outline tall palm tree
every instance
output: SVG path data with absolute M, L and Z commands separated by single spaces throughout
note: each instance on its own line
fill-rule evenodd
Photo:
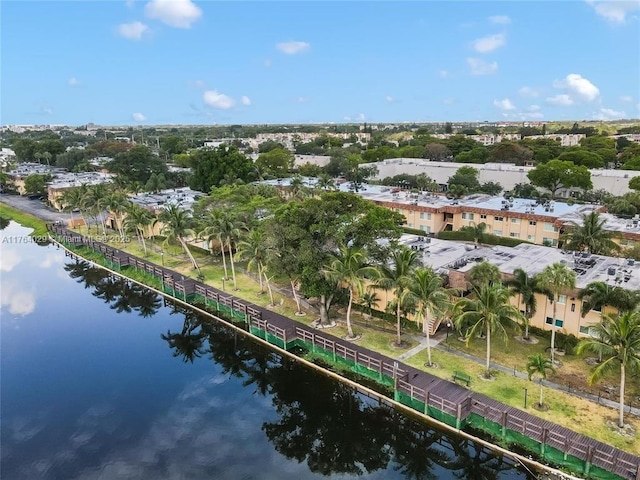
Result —
M 264 294 L 263 273 L 268 253 L 268 248 L 266 235 L 259 229 L 253 229 L 242 240 L 238 242 L 237 247 L 236 255 L 238 259 L 247 261 L 247 270 L 251 271 L 256 268 L 260 287 L 260 294 Z
M 34 155 L 34 159 L 39 163 L 41 163 L 43 157 L 41 152 L 36 152 Z
M 186 253 L 192 264 L 199 274 L 201 273 L 198 265 L 187 245 L 186 238 L 194 233 L 192 228 L 193 224 L 193 220 L 190 213 L 181 209 L 174 204 L 170 204 L 160 215 L 160 219 L 163 223 L 162 234 L 166 236 L 166 242 L 174 240 L 178 242 Z
M 542 286 L 550 291 L 553 297 L 553 315 L 551 329 L 551 360 L 555 365 L 555 344 L 556 328 L 557 306 L 561 293 L 575 289 L 576 285 L 576 274 L 564 265 L 559 263 L 555 263 L 545 268 L 541 273 L 539 281 Z
M 591 351 L 601 355 L 605 360 L 595 367 L 588 380 L 593 383 L 599 380 L 617 364 L 620 364 L 620 386 L 619 417 L 618 424 L 620 428 L 624 427 L 624 402 L 626 375 L 640 372 L 640 312 L 636 311 L 631 312 L 627 311 L 616 317 L 605 315 L 600 323 L 592 327 L 596 336 L 582 340 L 578 345 L 577 350 L 579 354 L 585 351 Z
M 561 238 L 566 242 L 565 247 L 571 250 L 583 250 L 595 254 L 606 255 L 620 250 L 620 246 L 613 241 L 615 234 L 613 231 L 606 229 L 606 219 L 601 217 L 598 212 L 594 211 L 582 215 L 580 223 L 572 222 L 566 226 Z
M 459 330 L 464 325 L 470 325 L 466 335 L 467 344 L 477 333 L 484 333 L 486 340 L 486 376 L 490 377 L 490 366 L 491 336 L 494 332 L 501 335 L 506 342 L 508 337 L 505 326 L 513 326 L 517 328 L 517 322 L 521 321 L 522 316 L 517 308 L 510 303 L 510 295 L 508 289 L 500 284 L 483 283 L 474 288 L 472 297 L 459 299 L 458 302 L 459 308 L 453 320 Z
M 334 179 L 329 176 L 329 175 L 325 173 L 318 175 L 318 180 L 315 186 L 319 189 L 324 190 L 333 190 L 335 187 L 335 183 Z
M 222 216 L 219 225 L 222 238 L 226 244 L 229 257 L 232 274 L 232 278 L 235 291 L 238 291 L 235 270 L 235 264 L 233 258 L 233 252 L 235 243 L 241 235 L 241 229 L 243 226 L 237 219 L 237 218 L 225 212 Z
M 541 284 L 540 276 L 529 276 L 525 270 L 519 268 L 514 270 L 513 274 L 513 278 L 509 279 L 504 282 L 505 286 L 509 287 L 512 295 L 519 295 L 519 301 L 517 305 L 524 304 L 525 315 L 524 316 L 524 323 L 525 331 L 522 339 L 529 340 L 529 329 L 531 318 L 535 315 L 537 308 L 537 294 L 547 295 L 547 297 L 551 296 L 551 292 Z
M 543 386 L 542 381 L 547 378 L 547 371 L 556 372 L 553 362 L 542 354 L 538 353 L 538 354 L 528 356 L 527 371 L 529 380 L 531 380 L 534 375 L 540 375 L 540 389 L 538 406 L 543 407 Z
M 501 284 L 502 278 L 499 268 L 497 266 L 486 261 L 482 261 L 471 268 L 469 272 L 469 279 L 472 286 L 478 286 L 482 284 Z
M 392 291 L 396 300 L 397 334 L 396 343 L 398 347 L 402 344 L 401 333 L 401 300 L 404 292 L 408 287 L 413 270 L 419 267 L 421 262 L 418 252 L 405 247 L 401 247 L 392 252 L 390 265 L 386 263 L 379 268 L 380 276 L 376 282 L 376 287 L 386 291 Z
M 153 217 L 150 211 L 139 205 L 131 203 L 128 209 L 124 222 L 124 228 L 129 231 L 134 231 L 143 248 L 145 256 L 147 255 L 147 251 L 145 239 L 145 229 L 152 223 Z
M 379 298 L 376 292 L 371 289 L 362 295 L 362 304 L 365 306 L 369 316 L 373 315 L 372 314 L 373 306 L 379 302 Z
M 63 191 L 60 198 L 60 202 L 63 210 L 71 213 L 72 224 L 75 224 L 73 214 L 75 210 L 79 210 L 82 204 L 82 196 L 83 194 L 81 189 L 76 187 L 77 188 L 70 188 Z
M 229 279 L 227 268 L 225 248 L 225 243 L 223 239 L 222 224 L 223 224 L 224 212 L 220 209 L 210 209 L 206 214 L 202 221 L 203 229 L 198 233 L 198 237 L 206 239 L 209 243 L 214 240 L 217 240 L 220 247 L 223 264 L 224 276 L 225 281 Z
M 345 286 L 349 293 L 349 298 L 346 316 L 348 335 L 348 339 L 355 339 L 351 323 L 351 311 L 354 298 L 363 294 L 366 278 L 373 278 L 379 273 L 377 269 L 367 264 L 367 255 L 363 249 L 356 247 L 345 247 L 341 247 L 338 255 L 330 257 L 330 263 L 323 270 L 323 274 L 328 280 L 341 286 Z
M 485 238 L 487 226 L 484 222 L 477 224 L 475 222 L 471 222 L 469 226 L 464 227 L 460 230 L 464 230 L 470 233 L 474 241 L 474 244 L 477 246 L 482 243 L 483 239 Z
M 98 184 L 88 188 L 87 193 L 87 201 L 90 206 L 93 213 L 98 215 L 103 232 L 106 236 L 105 221 L 103 212 L 107 205 L 110 196 L 110 192 L 105 184 Z
M 50 152 L 46 151 L 42 153 L 42 160 L 43 158 L 46 162 L 48 166 L 50 166 L 50 162 L 52 158 L 52 154 Z
M 130 202 L 125 194 L 116 191 L 109 194 L 104 200 L 104 207 L 108 210 L 113 213 L 117 229 L 122 239 L 124 239 L 124 231 L 123 227 L 124 215 L 128 208 L 129 208 Z M 101 208 L 100 205 L 96 205 L 96 208 Z
M 431 267 L 423 267 L 415 270 L 412 274 L 405 294 L 416 307 L 417 314 L 416 319 L 419 324 L 422 320 L 423 326 L 423 330 L 426 334 L 427 348 L 428 366 L 432 366 L 432 362 L 430 344 L 430 322 L 432 315 L 441 315 L 447 308 L 451 298 L 450 294 L 443 286 L 443 282 L 441 277 L 435 273 Z

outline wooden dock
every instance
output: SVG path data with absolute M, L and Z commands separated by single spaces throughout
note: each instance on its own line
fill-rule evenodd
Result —
M 612 473 L 623 479 L 640 480 L 640 457 L 620 450 L 591 438 L 502 403 L 453 383 L 394 360 L 381 354 L 308 326 L 178 273 L 56 225 L 47 225 L 53 237 L 58 236 L 65 245 L 87 246 L 103 254 L 110 263 L 118 268 L 132 267 L 150 274 L 161 280 L 166 292 L 168 287 L 177 298 L 187 301 L 198 299 L 214 305 L 222 312 L 227 312 L 234 318 L 246 321 L 251 331 L 277 346 L 287 349 L 294 345 L 310 346 L 334 358 L 362 368 L 393 386 L 396 399 L 413 408 L 459 429 L 469 425 L 477 428 L 479 418 L 486 430 L 504 441 L 517 443 L 530 449 L 535 445 L 534 453 L 560 464 L 572 457 L 582 463 L 585 476 L 594 466 Z M 517 441 L 517 435 L 527 438 L 527 446 Z

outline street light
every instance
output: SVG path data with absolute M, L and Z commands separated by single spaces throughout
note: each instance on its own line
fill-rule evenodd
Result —
M 161 257 L 162 266 L 164 267 L 164 252 L 162 252 L 160 253 Z
M 447 326 L 446 335 L 445 343 L 448 345 L 448 343 L 449 331 L 451 327 L 451 323 L 447 321 L 446 328 Z
M 525 387 L 523 387 L 524 391 L 524 407 L 526 410 L 527 406 L 527 397 L 528 389 Z

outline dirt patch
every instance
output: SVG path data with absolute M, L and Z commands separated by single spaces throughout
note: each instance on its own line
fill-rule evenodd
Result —
M 538 402 L 534 402 L 533 407 L 535 409 L 538 411 L 545 412 L 549 410 L 550 409 L 549 405 L 543 403 L 541 406 Z
M 402 340 L 399 345 L 395 340 L 394 340 L 390 342 L 389 345 L 392 349 L 404 349 L 408 348 L 411 344 L 409 342 Z
M 432 362 L 431 364 L 427 363 L 424 363 L 424 365 L 426 368 L 433 369 L 439 369 L 440 367 L 438 363 Z
M 532 345 L 538 344 L 539 343 L 539 339 L 538 338 L 533 336 L 528 336 L 530 337 L 526 339 L 522 336 L 518 335 L 513 337 L 515 340 L 521 343 Z
M 635 439 L 638 432 L 634 426 L 630 423 L 625 423 L 624 427 L 620 428 L 618 425 L 618 418 L 606 418 L 605 422 L 608 428 L 615 434 L 631 440 Z
M 356 342 L 362 338 L 362 336 L 360 335 L 356 335 L 352 337 L 348 336 L 344 337 L 344 340 L 351 342 Z

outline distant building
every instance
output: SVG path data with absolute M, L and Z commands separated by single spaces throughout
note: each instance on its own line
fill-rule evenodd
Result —
M 580 140 L 587 137 L 585 134 L 547 134 L 543 135 L 539 135 L 527 136 L 523 139 L 551 139 L 560 142 L 561 146 L 566 147 L 575 146 L 580 145 Z

